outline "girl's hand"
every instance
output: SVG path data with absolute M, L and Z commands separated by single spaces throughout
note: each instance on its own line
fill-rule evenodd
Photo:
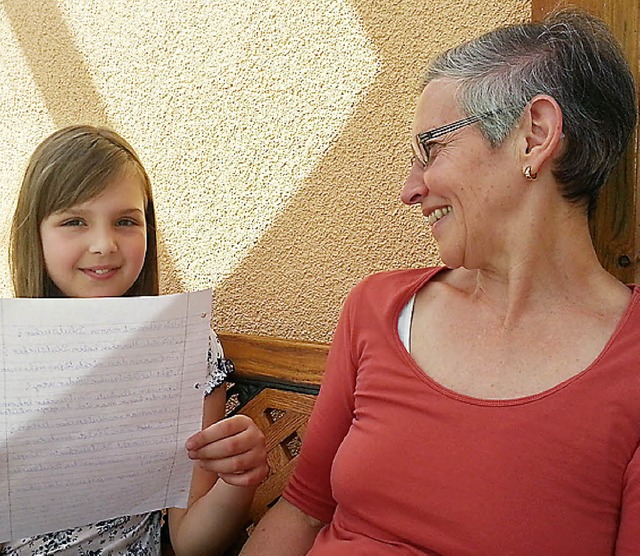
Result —
M 190 459 L 196 460 L 203 469 L 214 472 L 226 483 L 237 486 L 254 486 L 259 484 L 267 477 L 269 470 L 266 457 L 267 453 L 264 436 L 252 419 L 244 415 L 236 415 L 217 422 L 190 437 L 185 444 Z

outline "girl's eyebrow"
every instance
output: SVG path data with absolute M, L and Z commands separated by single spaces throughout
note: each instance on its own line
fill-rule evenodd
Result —
M 50 214 L 55 215 L 61 215 L 70 213 L 77 214 L 85 214 L 93 211 L 86 209 L 82 208 L 75 206 L 77 207 L 70 207 L 66 209 L 61 209 Z M 120 214 L 128 214 L 135 213 L 144 214 L 144 211 L 136 207 L 132 207 L 114 211 Z
M 124 213 L 138 213 L 143 214 L 144 211 L 138 208 L 131 208 L 121 211 Z

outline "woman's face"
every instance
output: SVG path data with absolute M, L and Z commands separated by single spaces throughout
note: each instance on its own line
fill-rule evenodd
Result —
M 88 201 L 48 216 L 40 225 L 40 231 L 45 265 L 48 275 L 61 292 L 68 297 L 82 298 L 97 297 L 116 297 L 125 294 L 136 280 L 144 264 L 147 241 L 145 211 L 145 198 L 138 177 L 124 176 L 109 184 L 101 194 Z
M 485 259 L 500 251 L 499 243 L 505 238 L 499 236 L 506 216 L 512 212 L 512 206 L 517 200 L 513 194 L 512 172 L 517 171 L 515 152 L 512 142 L 508 140 L 499 148 L 493 149 L 474 123 L 428 141 L 429 163 L 425 168 L 418 161 L 414 162 L 401 194 L 402 201 L 407 204 L 420 204 L 422 212 L 430 225 L 434 237 L 438 242 L 441 258 L 448 267 L 477 268 L 486 263 Z M 412 139 L 418 134 L 466 118 L 454 101 L 455 83 L 443 80 L 429 82 L 419 99 L 412 130 Z

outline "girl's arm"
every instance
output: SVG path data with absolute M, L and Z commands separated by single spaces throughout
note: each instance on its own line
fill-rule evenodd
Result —
M 241 556 L 303 556 L 310 550 L 319 531 L 325 524 L 303 512 L 282 497 L 258 523 L 241 552 Z
M 171 508 L 168 513 L 171 541 L 177 556 L 188 556 L 194 554 L 220 554 L 233 542 L 244 524 L 255 490 L 268 473 L 264 436 L 252 420 L 242 415 L 224 419 L 226 397 L 224 387 L 218 387 L 204 400 L 203 430 L 192 436 L 187 442 L 189 457 L 195 461 L 188 505 L 188 509 Z

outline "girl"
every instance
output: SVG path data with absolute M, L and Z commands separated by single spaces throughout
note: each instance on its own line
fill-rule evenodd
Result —
M 16 297 L 98 297 L 158 295 L 157 246 L 154 207 L 149 178 L 133 148 L 116 133 L 107 129 L 88 126 L 71 126 L 54 133 L 38 146 L 31 158 L 25 174 L 11 228 L 10 261 Z M 208 360 L 209 372 L 205 392 L 203 429 L 186 442 L 189 457 L 199 464 L 194 466 L 188 509 L 171 508 L 167 511 L 172 546 L 178 555 L 219 553 L 229 544 L 242 524 L 256 487 L 268 473 L 264 436 L 250 418 L 239 415 L 224 420 L 225 388 L 219 388 L 232 366 L 225 358 L 216 336 L 212 331 Z M 0 547 L 1 555 L 52 554 L 160 554 L 161 511 L 144 515 L 128 516 L 27 539 L 17 539 Z

